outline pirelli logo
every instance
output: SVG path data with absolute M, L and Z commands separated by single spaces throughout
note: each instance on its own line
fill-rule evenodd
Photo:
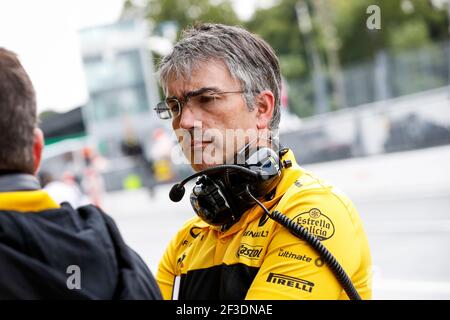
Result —
M 301 290 L 301 291 L 312 292 L 313 286 L 314 288 L 314 283 L 301 279 L 289 276 L 284 275 L 282 274 L 270 273 L 266 281 L 267 282 L 294 288 Z

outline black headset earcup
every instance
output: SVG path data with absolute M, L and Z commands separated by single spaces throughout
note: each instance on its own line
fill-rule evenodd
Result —
M 232 223 L 236 218 L 238 209 L 233 206 L 233 199 L 226 196 L 225 189 L 221 182 L 215 181 L 209 177 L 203 175 L 196 183 L 191 194 L 190 199 L 191 204 L 194 210 L 199 217 L 210 225 L 220 226 L 226 224 Z

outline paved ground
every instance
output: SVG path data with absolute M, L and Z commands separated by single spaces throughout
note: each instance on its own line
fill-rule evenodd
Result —
M 450 242 L 450 147 L 445 147 L 362 159 L 339 161 L 330 163 L 305 166 L 319 175 L 331 181 L 345 191 L 355 203 L 362 217 L 370 242 L 374 264 L 374 299 L 450 299 L 450 259 L 448 246 Z M 179 203 L 172 203 L 168 198 L 169 186 L 162 186 L 157 189 L 155 198 L 151 198 L 145 190 L 112 193 L 105 197 L 105 208 L 116 220 L 127 242 L 142 255 L 152 270 L 156 272 L 157 264 L 169 240 L 186 219 L 192 215 L 187 196 Z

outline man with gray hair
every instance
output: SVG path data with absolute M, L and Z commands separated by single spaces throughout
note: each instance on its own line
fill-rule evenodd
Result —
M 158 104 L 155 109 L 159 119 L 170 119 L 184 154 L 199 177 L 191 195 L 191 203 L 198 216 L 187 221 L 168 246 L 159 266 L 157 280 L 165 299 L 349 299 L 345 291 L 318 253 L 306 242 L 296 237 L 287 229 L 268 218 L 262 206 L 273 212 L 278 211 L 303 227 L 323 243 L 341 264 L 360 296 L 366 299 L 371 298 L 371 258 L 367 239 L 356 209 L 344 194 L 298 165 L 291 150 L 278 147 L 276 134 L 280 119 L 280 96 L 281 78 L 278 60 L 273 50 L 264 40 L 242 28 L 217 24 L 202 24 L 186 29 L 171 53 L 161 60 L 159 68 L 160 80 L 166 99 Z M 183 196 L 186 179 L 171 190 L 171 199 L 178 201 Z M 261 181 L 250 183 L 245 179 L 246 173 L 262 177 Z M 253 154 L 264 155 L 263 160 L 258 159 L 254 162 Z M 274 175 L 263 175 L 273 169 Z M 246 185 L 247 189 L 243 191 L 240 185 Z M 243 169 L 236 169 L 239 164 Z

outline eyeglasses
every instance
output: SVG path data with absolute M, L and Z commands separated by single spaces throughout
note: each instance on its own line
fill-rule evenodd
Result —
M 230 94 L 239 94 L 247 91 L 221 91 L 214 88 L 201 88 L 201 89 L 187 93 L 184 97 L 180 98 L 175 97 L 175 96 L 167 98 L 163 101 L 158 103 L 154 109 L 156 112 L 158 117 L 163 120 L 172 119 L 176 118 L 181 115 L 183 106 L 188 103 L 189 103 L 193 106 L 199 107 L 203 110 L 213 110 L 216 106 L 216 101 L 221 95 Z

